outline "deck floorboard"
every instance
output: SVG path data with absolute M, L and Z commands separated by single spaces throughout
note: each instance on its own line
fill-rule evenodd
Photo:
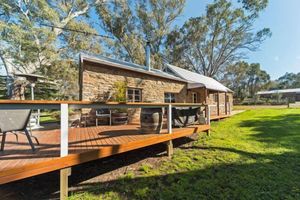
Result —
M 69 155 L 64 157 L 60 157 L 60 130 L 34 131 L 32 134 L 38 138 L 40 145 L 36 145 L 36 152 L 33 154 L 24 134 L 19 134 L 19 140 L 18 142 L 13 134 L 8 134 L 4 152 L 0 152 L 0 184 L 2 184 L 29 177 L 68 167 L 94 160 L 129 151 L 164 142 L 169 140 L 187 136 L 197 132 L 205 131 L 209 129 L 209 125 L 201 125 L 184 128 L 174 128 L 172 134 L 167 134 L 167 130 L 163 129 L 161 134 L 141 134 L 139 130 L 139 125 L 122 125 L 118 126 L 102 126 L 82 128 L 69 128 Z

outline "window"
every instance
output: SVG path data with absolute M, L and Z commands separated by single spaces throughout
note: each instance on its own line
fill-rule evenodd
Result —
M 192 103 L 197 103 L 198 101 L 198 96 L 196 92 L 192 92 Z
M 142 100 L 142 91 L 141 89 L 133 88 L 128 88 L 127 91 L 127 101 L 130 102 L 141 102 Z
M 165 103 L 175 103 L 175 94 L 173 93 L 165 93 L 164 95 L 164 99 Z

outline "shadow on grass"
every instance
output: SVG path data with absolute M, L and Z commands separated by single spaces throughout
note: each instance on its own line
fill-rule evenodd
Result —
M 240 161 L 232 163 L 230 160 L 223 161 L 219 164 L 212 164 L 202 168 L 197 165 L 191 170 L 177 172 L 169 174 L 152 176 L 146 173 L 142 176 L 132 177 L 126 177 L 118 180 L 110 181 L 103 183 L 91 183 L 81 184 L 83 190 L 77 190 L 77 194 L 82 191 L 92 195 L 102 195 L 114 192 L 126 199 L 300 199 L 300 114 L 289 114 L 277 115 L 273 113 L 273 116 L 266 115 L 262 116 L 256 115 L 248 120 L 244 120 L 237 125 L 242 128 L 246 127 L 251 129 L 250 134 L 246 135 L 247 139 L 262 142 L 266 144 L 266 148 L 271 147 L 282 147 L 291 150 L 279 153 L 254 153 L 234 148 L 218 147 L 203 147 L 199 146 L 183 147 L 179 147 L 182 149 L 198 149 L 203 151 L 205 155 L 218 151 L 225 155 L 233 153 L 240 155 Z
M 269 155 L 268 157 L 274 159 L 269 161 L 244 164 L 228 164 L 216 165 L 200 170 L 189 171 L 170 174 L 157 176 L 135 177 L 129 177 L 103 183 L 95 183 L 81 184 L 83 191 L 93 195 L 102 195 L 106 193 L 115 192 L 125 199 L 300 199 L 300 167 L 294 158 L 297 157 L 300 162 L 299 155 L 294 153 L 287 153 L 280 155 Z M 250 153 L 243 153 L 241 150 L 239 153 L 253 157 L 257 157 L 261 155 L 250 155 Z M 226 151 L 226 149 L 221 150 Z
M 146 173 L 142 176 L 129 176 L 112 181 L 108 181 L 100 183 L 82 183 L 85 181 L 111 171 L 131 164 L 150 157 L 155 157 L 160 153 L 165 151 L 165 146 L 161 144 L 100 160 L 77 166 L 72 169 L 72 175 L 69 182 L 71 186 L 79 186 L 75 193 L 84 192 L 93 195 L 100 195 L 114 192 L 126 199 L 300 199 L 300 115 L 292 114 L 288 114 L 280 116 L 257 116 L 248 120 L 244 120 L 238 124 L 241 127 L 251 128 L 252 134 L 248 135 L 252 140 L 263 142 L 271 146 L 291 149 L 292 151 L 280 154 L 262 153 L 253 153 L 233 148 L 217 147 L 201 147 L 197 146 L 185 147 L 179 147 L 183 149 L 197 149 L 209 152 L 219 151 L 226 154 L 234 153 L 239 155 L 244 160 L 238 163 L 227 164 L 226 161 L 218 165 L 214 164 L 208 165 L 204 168 L 196 167 L 192 170 L 184 171 L 178 171 L 174 173 L 151 176 Z M 10 193 L 19 193 L 14 199 L 46 199 L 59 197 L 56 191 L 59 191 L 59 179 L 58 172 L 55 172 L 1 186 L 0 193 L 2 197 Z M 178 141 L 177 146 L 191 141 L 182 138 Z
M 266 116 L 256 117 L 255 119 L 251 119 L 242 121 L 239 125 L 241 127 L 249 127 L 253 129 L 251 130 L 257 132 L 251 135 L 252 139 L 261 142 L 271 145 L 287 148 L 296 152 L 300 153 L 300 113 L 298 114 L 290 114 L 271 116 Z
M 132 151 L 93 161 L 76 166 L 72 167 L 72 174 L 69 180 L 69 187 L 75 186 L 76 187 L 79 183 L 104 174 L 120 168 L 125 167 L 143 160 L 153 157 L 161 157 L 166 155 L 166 148 L 165 144 L 159 144 Z M 17 199 L 24 200 L 40 199 L 38 200 L 47 199 L 59 199 L 59 171 L 55 171 L 45 174 L 39 175 L 34 177 L 28 178 L 3 185 L 0 186 L 0 200 L 15 200 Z M 174 140 L 174 147 L 178 147 L 182 145 L 185 145 L 195 140 L 188 137 L 178 139 Z

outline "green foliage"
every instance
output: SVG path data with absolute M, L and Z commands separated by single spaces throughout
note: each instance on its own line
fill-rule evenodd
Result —
M 135 175 L 133 171 L 129 171 L 120 179 L 128 180 L 132 179 L 136 176 Z
M 227 67 L 222 81 L 225 85 L 234 90 L 234 96 L 241 101 L 242 101 L 247 97 L 255 98 L 256 93 L 261 90 L 265 90 L 269 88 L 270 84 L 270 75 L 265 71 L 260 68 L 260 64 L 256 63 L 249 64 L 243 61 L 241 61 Z
M 126 102 L 126 97 L 127 83 L 124 81 L 118 81 L 120 82 L 116 82 L 114 85 L 115 95 L 114 94 L 115 101 L 120 102 Z
M 141 165 L 139 169 L 141 172 L 148 173 L 151 171 L 152 167 L 152 166 L 148 164 L 144 164 L 142 165 Z
M 59 60 L 55 61 L 49 66 L 45 66 L 39 69 L 38 70 L 39 73 L 44 75 L 46 76 L 48 81 L 52 81 L 53 84 L 56 85 L 58 91 L 56 97 L 55 95 L 55 99 L 62 100 L 77 99 L 79 98 L 78 91 L 79 91 L 78 84 L 78 65 L 73 60 L 69 60 L 65 59 L 63 60 Z
M 78 91 L 77 84 L 72 83 L 76 80 L 78 72 L 75 74 L 69 66 L 65 65 L 68 60 L 76 58 L 75 56 L 78 52 L 86 50 L 97 53 L 101 52 L 100 43 L 99 38 L 86 34 L 70 31 L 64 31 L 58 28 L 50 28 L 44 25 L 52 25 L 56 27 L 65 28 L 96 33 L 96 31 L 88 22 L 88 12 L 94 4 L 94 0 L 84 1 L 86 0 L 58 0 L 60 1 L 44 0 L 21 1 L 13 0 L 2 0 L 0 6 L 0 58 L 8 74 L 23 73 L 32 73 L 48 71 L 58 71 L 62 74 L 53 73 L 43 74 L 41 75 L 47 75 L 47 78 L 66 83 L 67 81 L 67 86 L 63 84 L 58 85 L 62 89 L 58 91 L 60 98 L 76 98 Z M 53 67 L 57 69 L 48 70 Z M 61 69 L 57 70 L 58 65 Z M 70 90 L 67 93 L 66 89 Z
M 216 77 L 221 74 L 226 66 L 243 57 L 248 50 L 255 51 L 261 42 L 270 35 L 269 29 L 263 29 L 257 32 L 252 31 L 254 22 L 260 13 L 267 5 L 267 0 L 237 0 L 238 3 L 233 6 L 231 2 L 226 0 L 216 0 L 207 6 L 205 15 L 190 19 L 179 29 L 173 25 L 182 13 L 185 5 L 185 0 L 139 0 L 135 1 L 129 0 L 120 1 L 72 0 L 34 0 L 28 1 L 2 0 L 0 6 L 0 60 L 8 74 L 14 74 L 19 72 L 38 73 L 56 82 L 58 89 L 53 95 L 42 94 L 44 98 L 63 99 L 78 99 L 78 70 L 74 61 L 80 51 L 87 51 L 98 54 L 102 53 L 140 64 L 145 64 L 145 45 L 148 40 L 151 44 L 151 54 L 154 68 L 161 68 L 163 61 L 167 60 L 173 63 L 206 75 Z M 95 24 L 100 25 L 102 31 L 112 38 L 100 38 L 94 36 L 99 28 Z M 91 23 L 90 18 L 95 11 L 99 18 L 98 23 Z M 79 33 L 68 29 L 83 31 L 93 34 Z M 48 25 L 56 26 L 49 29 Z M 64 30 L 57 27 L 66 28 Z
M 247 51 L 255 51 L 264 40 L 271 35 L 269 29 L 265 28 L 257 32 L 253 32 L 253 25 L 255 20 L 258 16 L 259 11 L 265 7 L 265 1 L 242 1 L 243 5 L 242 7 L 235 7 L 230 1 L 224 0 L 217 0 L 213 3 L 208 5 L 206 9 L 206 14 L 199 17 L 191 18 L 179 29 L 174 31 L 168 36 L 167 45 L 170 50 L 167 57 L 175 64 L 195 71 L 210 77 L 216 77 L 221 74 L 226 66 L 244 57 Z
M 297 74 L 293 73 L 286 73 L 286 74 L 280 77 L 276 80 L 277 85 L 272 88 L 274 89 L 281 89 L 296 88 L 300 88 L 300 73 Z
M 84 193 L 73 195 L 72 195 L 67 199 L 70 200 L 120 200 L 122 199 L 120 195 L 114 192 L 107 192 L 106 194 L 98 196 L 95 196 L 91 194 L 88 192 L 82 192 Z M 94 191 L 93 189 L 93 192 L 97 192 L 99 191 Z
M 111 193 L 118 194 L 121 199 L 300 199 L 300 170 L 299 166 L 300 158 L 300 141 L 299 130 L 300 126 L 299 109 L 257 109 L 247 111 L 220 122 L 213 122 L 210 138 L 201 133 L 198 140 L 191 146 L 184 146 L 175 150 L 172 160 L 166 160 L 157 168 L 150 171 L 159 171 L 158 174 L 151 176 L 144 174 L 133 176 L 130 179 L 124 178 L 105 184 L 102 182 L 87 189 L 85 195 L 73 193 L 72 199 L 85 199 L 85 197 L 95 198 L 104 196 Z
M 108 1 L 105 3 L 97 5 L 96 9 L 100 19 L 101 26 L 104 30 L 115 38 L 106 40 L 107 48 L 117 57 L 122 58 L 135 63 L 143 65 L 145 64 L 145 49 L 146 41 L 150 42 L 152 46 L 151 53 L 152 59 L 154 62 L 154 67 L 159 68 L 161 67 L 162 59 L 163 58 L 162 53 L 165 48 L 164 43 L 167 36 L 171 31 L 173 23 L 183 11 L 185 0 L 165 0 L 161 1 L 153 0 L 139 0 L 135 1 L 127 0 L 122 1 Z
M 6 79 L 5 78 L 0 76 L 0 99 L 5 99 L 6 97 L 7 90 L 6 85 Z

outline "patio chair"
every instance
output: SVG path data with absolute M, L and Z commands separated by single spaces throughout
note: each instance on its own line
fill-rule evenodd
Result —
M 110 109 L 104 108 L 102 109 L 97 109 L 96 112 L 96 126 L 98 126 L 98 118 L 109 118 L 109 125 L 113 124 L 112 123 L 112 113 Z
M 177 127 L 185 127 L 189 125 L 192 125 L 198 122 L 199 116 L 199 108 L 193 108 L 191 107 L 187 108 L 177 107 L 173 107 L 172 110 L 172 126 Z
M 24 132 L 31 147 L 32 151 L 36 151 L 33 143 L 31 139 L 33 137 L 36 141 L 38 145 L 39 143 L 36 137 L 32 136 L 27 129 L 27 125 L 30 119 L 31 111 L 31 110 L 24 109 L 16 110 L 12 110 L 6 109 L 8 110 L 0 110 L 0 133 L 2 134 L 1 151 L 4 151 L 5 142 L 7 133 L 11 133 L 16 134 L 16 132 Z

